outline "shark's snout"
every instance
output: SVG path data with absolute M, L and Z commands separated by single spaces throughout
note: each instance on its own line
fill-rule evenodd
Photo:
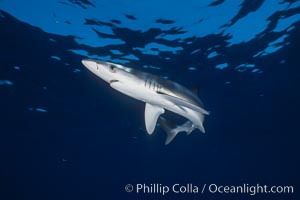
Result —
M 87 59 L 85 59 L 81 61 L 84 66 L 90 69 L 90 68 L 95 67 L 96 67 L 97 63 L 95 61 Z
M 91 59 L 84 59 L 81 61 L 84 66 L 90 71 L 105 81 L 109 83 L 110 83 L 110 81 L 114 82 L 118 81 L 116 77 L 115 76 L 115 70 L 116 72 L 115 66 L 111 65 L 107 62 L 100 61 Z

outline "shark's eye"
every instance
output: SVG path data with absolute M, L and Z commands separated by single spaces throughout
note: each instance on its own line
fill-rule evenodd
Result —
M 116 71 L 116 66 L 112 65 L 111 66 L 110 64 L 109 69 L 112 73 L 115 73 Z

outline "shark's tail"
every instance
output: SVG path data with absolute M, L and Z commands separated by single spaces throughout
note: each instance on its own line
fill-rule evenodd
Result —
M 195 128 L 192 122 L 190 121 L 185 122 L 185 123 L 179 126 L 178 126 L 170 121 L 165 119 L 166 118 L 160 117 L 159 116 L 158 122 L 163 129 L 167 134 L 167 139 L 166 137 L 165 145 L 167 145 L 172 142 L 172 141 L 176 136 L 179 132 L 185 132 L 188 134 L 190 134 Z

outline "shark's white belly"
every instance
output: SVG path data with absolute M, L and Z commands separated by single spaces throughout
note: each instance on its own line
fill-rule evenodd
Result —
M 202 114 L 200 113 L 185 107 L 181 106 L 179 106 L 170 101 L 166 99 L 155 91 L 148 88 L 145 88 L 143 85 L 139 84 L 125 84 L 117 82 L 110 85 L 112 87 L 120 92 L 138 100 L 145 102 L 150 104 L 159 106 L 165 109 L 180 115 L 186 118 L 191 121 L 192 121 L 195 126 L 202 126 L 202 123 L 204 118 Z

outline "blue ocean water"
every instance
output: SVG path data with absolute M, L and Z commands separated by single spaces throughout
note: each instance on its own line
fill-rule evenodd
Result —
M 0 176 L 0 194 L 2 199 L 186 199 L 297 199 L 297 192 L 293 194 L 260 194 L 253 196 L 246 194 L 169 194 L 165 196 L 158 194 L 143 194 L 127 193 L 124 189 L 126 184 L 156 184 L 171 185 L 175 183 L 201 185 L 206 184 L 233 185 L 251 184 L 292 185 L 296 192 L 299 187 L 299 88 L 300 72 L 299 68 L 300 0 L 241 0 L 167 1 L 73 0 L 17 1 L 1 0 L 0 5 L 0 36 L 1 40 L 0 57 L 0 155 L 1 159 Z M 161 76 L 182 84 L 189 88 L 198 88 L 200 98 L 211 113 L 204 121 L 206 134 L 196 131 L 189 136 L 180 133 L 170 145 L 164 146 L 165 134 L 158 126 L 152 136 L 146 133 L 144 125 L 144 104 L 114 91 L 104 82 L 89 72 L 80 62 L 86 58 L 90 58 L 114 62 Z

